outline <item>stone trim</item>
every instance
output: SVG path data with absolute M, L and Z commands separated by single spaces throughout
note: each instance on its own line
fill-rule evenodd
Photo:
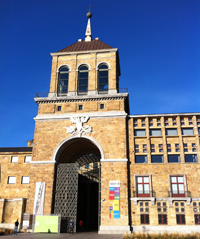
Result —
M 53 161 L 32 161 L 29 163 L 34 164 L 55 164 L 55 162 Z
M 100 162 L 126 162 L 129 160 L 127 159 L 101 159 Z
M 60 65 L 59 65 L 56 72 L 59 73 L 60 68 L 64 66 L 67 66 L 69 68 L 69 72 L 71 72 L 71 68 L 70 65 L 66 64 L 62 64 Z
M 78 64 L 76 68 L 77 73 L 79 71 L 79 67 L 82 65 L 84 65 L 88 66 L 88 71 L 92 70 L 91 69 L 91 66 L 87 63 L 83 62 L 83 63 Z
M 138 201 L 151 201 L 151 205 L 155 205 L 156 198 L 154 197 L 136 197 L 134 198 L 130 198 L 130 200 L 134 202 L 134 205 L 137 205 L 138 203 Z
M 100 62 L 96 65 L 96 70 L 100 69 L 99 68 L 99 65 L 103 64 L 107 64 L 108 68 L 109 71 L 111 68 L 110 63 L 106 61 L 102 61 Z
M 98 233 L 99 234 L 124 234 L 128 233 L 126 234 L 131 234 L 130 226 L 122 226 L 110 225 L 112 226 L 101 225 L 99 230 Z
M 170 116 L 189 116 L 200 115 L 200 113 L 198 112 L 194 113 L 174 113 L 158 114 L 153 114 L 137 115 L 129 115 L 130 118 L 134 118 L 147 117 L 155 117 Z
M 6 202 L 17 201 L 23 201 L 27 199 L 25 198 L 16 198 L 12 199 L 0 199 L 0 203 L 2 200 L 2 202 Z
M 60 143 L 59 143 L 54 152 L 52 157 L 52 161 L 51 162 L 57 163 L 56 160 L 56 156 L 60 148 L 66 143 L 72 139 L 79 138 L 87 139 L 91 141 L 99 150 L 101 155 L 101 157 L 103 160 L 105 156 L 104 153 L 103 148 L 101 146 L 98 141 L 97 141 L 93 138 L 89 136 L 84 136 L 86 135 L 82 136 L 78 135 L 75 135 L 71 136 L 65 139 Z
M 51 53 L 49 54 L 53 57 L 55 56 L 68 55 L 76 55 L 81 54 L 88 53 L 92 54 L 90 53 L 97 53 L 112 52 L 117 52 L 118 50 L 118 48 L 113 48 L 109 49 L 103 49 L 93 50 L 83 51 L 79 51 L 73 52 L 75 51 L 69 52 L 61 52 Z
M 100 94 L 96 95 L 89 95 L 82 97 L 84 96 L 70 96 L 69 93 L 71 92 L 68 92 L 68 96 L 63 97 L 61 96 L 59 97 L 54 94 L 56 93 L 52 93 L 47 97 L 34 98 L 34 99 L 37 104 L 48 103 L 64 103 L 69 102 L 67 103 L 76 102 L 82 102 L 93 101 L 118 100 L 122 100 L 128 97 L 128 93 L 114 93 L 106 95 L 104 95 L 104 96 Z
M 35 121 L 44 120 L 42 121 L 51 120 L 57 120 L 70 119 L 70 117 L 85 116 L 92 118 L 125 118 L 127 115 L 128 114 L 123 111 L 115 111 L 113 112 L 105 112 L 87 113 L 69 114 L 60 114 L 42 115 L 37 115 L 34 119 Z
M 200 228 L 199 225 L 173 225 L 175 226 L 163 225 L 154 226 L 146 225 L 136 226 L 132 225 L 131 227 L 132 231 L 136 233 L 141 232 L 152 234 L 150 233 L 161 233 L 161 234 L 166 232 L 171 233 L 179 233 L 181 230 L 181 233 L 186 234 L 200 232 Z

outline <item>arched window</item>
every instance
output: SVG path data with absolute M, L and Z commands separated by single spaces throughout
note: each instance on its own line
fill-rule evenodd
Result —
M 98 73 L 98 92 L 101 93 L 108 93 L 108 66 L 106 64 L 102 64 L 99 66 Z
M 85 65 L 81 65 L 83 66 L 80 66 L 78 73 L 78 94 L 87 94 L 88 90 L 88 67 Z
M 64 94 L 68 93 L 68 85 L 69 71 L 68 67 L 64 66 L 60 68 L 59 73 L 58 88 L 58 94 Z

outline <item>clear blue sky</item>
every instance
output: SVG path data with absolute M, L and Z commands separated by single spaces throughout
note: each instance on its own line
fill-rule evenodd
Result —
M 115 48 L 119 48 L 120 63 L 121 67 L 120 88 L 128 88 L 130 96 L 130 114 L 172 113 L 187 112 L 199 112 L 200 100 L 200 0 L 194 0 L 103 0 L 99 1 L 89 0 L 11 0 L 0 0 L 0 95 L 0 147 L 26 146 L 26 140 L 33 140 L 35 123 L 33 119 L 37 114 L 37 106 L 33 99 L 36 93 L 49 91 L 51 67 L 51 58 L 50 53 L 58 51 L 84 37 L 87 22 L 86 9 L 91 3 L 93 16 L 91 20 L 92 34 L 93 38 L 98 37 L 104 42 Z

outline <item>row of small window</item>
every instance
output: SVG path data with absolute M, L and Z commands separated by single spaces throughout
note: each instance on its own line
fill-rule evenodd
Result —
M 78 110 L 80 110 L 78 111 L 83 110 L 83 105 L 78 105 Z M 105 107 L 105 105 L 104 104 L 100 104 L 99 108 L 102 109 L 106 108 Z M 58 106 L 57 109 L 57 111 L 62 111 L 62 106 Z
M 185 159 L 185 162 L 188 163 L 194 163 L 198 162 L 198 159 L 196 154 L 186 154 L 184 155 Z M 173 155 L 167 155 L 168 157 L 168 163 L 180 163 L 180 156 L 179 154 L 175 154 Z M 151 163 L 164 163 L 164 159 L 163 155 L 151 155 Z M 135 163 L 147 163 L 147 155 L 135 155 Z
M 162 132 L 161 129 L 150 129 L 150 136 L 162 136 Z M 165 132 L 167 136 L 171 136 L 178 135 L 177 129 L 175 128 L 176 129 L 172 129 L 168 128 L 170 129 L 165 129 Z M 182 128 L 182 135 L 194 135 L 194 133 L 193 128 Z M 146 130 L 144 129 L 135 129 L 134 131 L 134 135 L 137 136 L 146 136 Z M 200 128 L 198 128 L 198 131 L 200 135 Z
M 7 183 L 10 184 L 15 184 L 16 182 L 16 176 L 9 176 L 8 179 Z M 21 184 L 29 184 L 29 176 L 22 176 L 21 180 Z
M 11 163 L 18 163 L 18 156 L 12 156 L 11 159 Z M 31 159 L 31 156 L 25 156 L 24 161 L 24 163 L 30 163 Z
M 165 126 L 169 126 L 169 121 L 171 126 L 177 126 L 176 119 L 177 118 L 172 118 L 171 120 L 167 118 L 166 120 L 165 118 Z M 159 119 L 155 119 L 154 124 L 153 123 L 153 119 L 149 119 L 149 125 L 150 127 L 156 124 L 158 127 L 161 126 L 161 120 Z M 145 119 L 140 119 L 142 120 L 135 119 L 134 122 L 134 127 L 138 127 L 138 121 L 141 121 L 139 122 L 142 127 L 145 127 Z M 181 118 L 180 120 L 181 124 L 181 126 L 184 126 L 185 124 L 185 118 Z M 188 118 L 188 125 L 193 125 L 192 118 Z M 200 125 L 200 118 L 197 118 L 197 125 Z
M 88 90 L 88 86 L 89 70 L 87 65 L 81 65 L 78 70 L 78 79 L 77 90 L 78 94 L 87 94 Z M 107 93 L 108 91 L 108 66 L 105 64 L 101 64 L 98 68 L 98 92 L 101 93 Z M 64 94 L 68 93 L 68 89 L 69 69 L 67 66 L 64 66 L 59 69 L 58 89 L 58 94 Z
M 147 144 L 143 144 L 142 147 L 142 151 L 139 146 L 141 145 L 136 144 L 135 147 L 135 153 L 141 153 L 139 152 L 147 153 Z M 189 146 L 192 152 L 196 152 L 196 145 L 195 143 L 191 143 L 191 147 L 186 143 L 184 143 L 183 146 L 184 152 L 188 152 L 188 148 Z M 158 144 L 158 148 L 159 152 L 163 152 L 163 144 Z M 180 152 L 180 149 L 179 144 L 175 144 L 175 152 Z M 171 152 L 172 150 L 171 144 L 167 144 L 167 152 Z M 151 148 L 151 152 L 154 153 L 155 151 L 155 144 L 151 144 L 150 146 Z
M 170 176 L 170 180 L 171 194 L 172 197 L 185 197 L 187 196 L 187 192 L 185 191 L 186 185 L 186 183 L 183 176 Z M 151 195 L 152 190 L 152 186 L 150 183 L 150 176 L 137 176 L 136 179 L 137 197 L 150 197 Z
M 179 225 L 185 225 L 186 223 L 185 218 L 185 214 L 176 214 L 176 223 Z M 141 214 L 140 217 L 140 223 L 143 224 L 148 224 L 150 223 L 150 219 L 149 214 Z M 158 224 L 168 224 L 167 221 L 167 214 L 159 214 L 158 217 Z M 198 224 L 200 224 L 200 214 L 195 214 L 194 216 L 196 226 Z

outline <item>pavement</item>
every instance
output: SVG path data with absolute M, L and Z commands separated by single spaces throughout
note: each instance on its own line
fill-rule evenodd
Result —
M 123 235 L 117 234 L 99 234 L 96 232 L 84 232 L 80 233 L 81 232 L 72 234 L 66 233 L 55 234 L 41 233 L 18 233 L 17 236 L 12 235 L 14 234 L 9 234 L 0 236 L 2 239 L 4 238 L 6 239 L 17 238 L 17 237 L 21 239 L 123 239 Z

